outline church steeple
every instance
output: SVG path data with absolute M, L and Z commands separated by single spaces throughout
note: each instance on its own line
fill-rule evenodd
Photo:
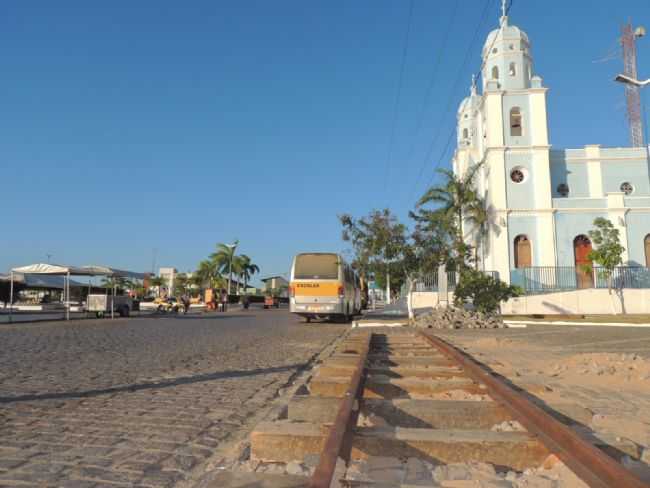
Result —
M 482 80 L 483 79 L 483 90 L 516 90 L 527 89 L 531 87 L 532 69 L 532 59 L 530 53 L 530 44 L 527 34 L 514 25 L 510 25 L 507 12 L 506 0 L 501 0 L 501 14 L 499 27 L 491 32 L 486 39 L 482 52 L 483 62 Z

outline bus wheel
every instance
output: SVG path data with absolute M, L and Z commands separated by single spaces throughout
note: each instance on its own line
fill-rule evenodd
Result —
M 306 317 L 305 318 L 305 323 L 309 323 L 311 322 L 311 318 L 312 317 L 308 316 Z

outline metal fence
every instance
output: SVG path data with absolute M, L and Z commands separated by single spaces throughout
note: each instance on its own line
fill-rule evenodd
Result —
M 427 274 L 423 274 L 416 278 L 415 279 L 415 286 L 414 291 L 419 292 L 438 291 L 438 280 L 439 278 L 437 273 L 429 273 Z M 458 273 L 454 271 L 447 271 L 447 290 L 452 291 L 456 288 L 458 281 Z M 482 272 L 498 280 L 499 275 L 497 271 L 484 271 Z
M 519 286 L 528 294 L 534 294 L 590 288 L 608 288 L 606 274 L 602 267 L 594 267 L 590 273 L 579 268 L 573 267 L 549 267 L 531 267 L 512 270 L 510 276 L 511 284 Z M 616 267 L 612 275 L 612 286 L 617 289 L 626 288 L 650 288 L 650 267 Z

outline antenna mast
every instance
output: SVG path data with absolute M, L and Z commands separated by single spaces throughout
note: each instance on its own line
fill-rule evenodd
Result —
M 625 89 L 627 112 L 627 116 L 630 128 L 630 142 L 633 147 L 639 147 L 644 145 L 643 130 L 641 116 L 641 104 L 640 100 L 639 87 L 630 83 L 625 83 Z M 639 37 L 632 27 L 631 23 L 627 22 L 622 28 L 621 42 L 623 50 L 624 74 L 634 79 L 637 79 L 636 40 Z

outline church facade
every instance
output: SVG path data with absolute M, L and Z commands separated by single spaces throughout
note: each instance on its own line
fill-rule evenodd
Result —
M 453 170 L 459 177 L 476 167 L 476 187 L 486 203 L 490 218 L 487 232 L 483 238 L 468 225 L 464 225 L 467 239 L 474 245 L 479 244 L 479 268 L 498 272 L 502 280 L 518 284 L 524 279 L 547 281 L 551 287 L 556 285 L 565 270 L 564 286 L 583 289 L 594 285 L 594 276 L 582 271 L 592 244 L 588 236 L 596 217 L 606 217 L 620 230 L 621 243 L 625 248 L 624 265 L 650 267 L 650 185 L 648 147 L 606 148 L 596 144 L 573 149 L 556 149 L 550 145 L 546 102 L 547 90 L 541 77 L 535 74 L 529 38 L 520 28 L 510 24 L 505 14 L 500 18 L 500 27 L 489 34 L 482 51 L 483 65 L 480 90 L 473 81 L 469 96 L 462 101 L 457 113 L 457 146 L 453 159 Z

